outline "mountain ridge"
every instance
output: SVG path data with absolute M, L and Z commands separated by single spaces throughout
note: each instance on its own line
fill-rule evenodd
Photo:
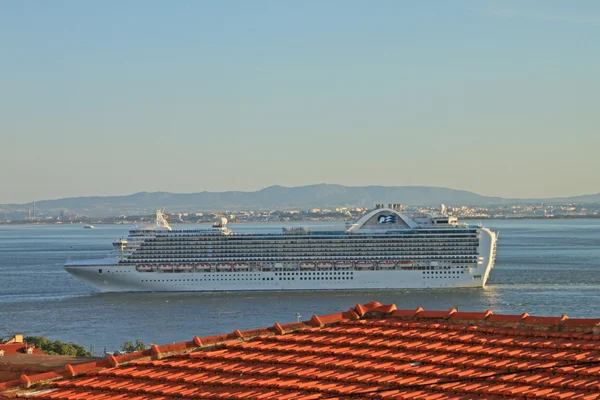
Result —
M 320 183 L 311 185 L 289 187 L 278 185 L 272 185 L 256 191 L 241 191 L 178 193 L 163 191 L 150 192 L 144 191 L 122 196 L 84 196 L 36 201 L 36 209 L 48 213 L 56 213 L 64 210 L 90 216 L 104 216 L 139 213 L 153 213 L 156 209 L 164 207 L 171 211 L 207 211 L 212 210 L 322 208 L 338 206 L 371 208 L 377 203 L 400 203 L 410 206 L 432 206 L 441 204 L 454 205 L 496 205 L 516 203 L 542 203 L 581 202 L 589 203 L 600 202 L 600 193 L 568 197 L 546 198 L 506 198 L 481 195 L 470 191 L 430 186 L 384 186 L 380 185 L 358 186 Z M 32 203 L 0 205 L 0 210 L 5 212 L 27 209 Z

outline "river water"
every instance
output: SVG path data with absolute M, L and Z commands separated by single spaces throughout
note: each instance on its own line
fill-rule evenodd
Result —
M 97 355 L 105 348 L 116 350 L 126 340 L 141 340 L 147 343 L 165 344 L 190 340 L 194 336 L 204 336 L 296 321 L 296 312 L 307 320 L 314 314 L 327 314 L 346 310 L 357 303 L 364 303 L 374 300 L 383 303 L 395 303 L 399 308 L 413 309 L 419 306 L 431 310 L 447 310 L 453 307 L 463 311 L 483 311 L 490 309 L 497 313 L 504 313 L 555 316 L 566 314 L 572 317 L 600 317 L 600 220 L 484 220 L 483 225 L 500 231 L 497 261 L 485 289 L 454 289 L 418 290 L 216 293 L 129 293 L 107 294 L 96 293 L 63 270 L 62 265 L 67 259 L 101 258 L 110 251 L 112 240 L 127 235 L 128 225 L 99 225 L 94 229 L 83 229 L 81 225 L 44 225 L 0 226 L 0 338 L 16 333 L 45 336 L 51 339 L 77 343 L 88 347 L 93 344 Z M 279 225 L 234 224 L 229 227 L 238 232 L 270 232 L 279 230 Z

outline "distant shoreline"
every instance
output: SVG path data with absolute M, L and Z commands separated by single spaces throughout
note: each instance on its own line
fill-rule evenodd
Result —
M 492 221 L 513 220 L 593 220 L 600 219 L 600 215 L 592 215 L 588 216 L 569 216 L 537 217 L 530 216 L 522 217 L 505 217 L 501 218 L 493 217 L 459 217 L 459 221 L 494 220 Z M 67 226 L 80 225 L 82 226 L 91 224 L 96 225 L 127 225 L 125 226 L 145 225 L 142 223 L 126 223 L 92 222 L 85 222 L 61 223 L 37 221 L 39 222 L 26 222 L 21 221 L 12 223 L 0 222 L 0 226 L 11 226 L 46 225 L 58 226 L 63 225 Z M 346 219 L 332 219 L 328 220 L 302 220 L 280 221 L 230 221 L 228 225 L 260 224 L 279 225 L 283 225 L 291 223 L 345 223 L 350 221 Z M 191 222 L 170 222 L 170 224 L 175 226 L 180 225 L 195 225 L 208 224 L 213 223 L 208 221 L 199 223 Z

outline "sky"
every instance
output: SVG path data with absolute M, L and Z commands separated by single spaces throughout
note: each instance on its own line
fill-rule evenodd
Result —
M 237 190 L 251 191 L 272 185 L 295 186 L 319 183 L 353 185 L 426 185 L 468 190 L 485 195 L 509 197 L 548 197 L 600 193 L 600 3 L 596 1 L 461 1 L 443 2 L 330 0 L 110 1 L 0 1 L 0 204 L 76 196 L 124 195 L 142 191 L 192 192 Z

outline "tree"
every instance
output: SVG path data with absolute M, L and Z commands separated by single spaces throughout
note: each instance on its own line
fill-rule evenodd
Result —
M 45 353 L 51 355 L 64 355 L 84 357 L 94 356 L 82 346 L 70 342 L 68 343 L 58 341 L 54 341 L 44 337 L 38 336 L 28 336 L 24 338 L 24 343 L 31 344 Z
M 146 350 L 146 345 L 139 339 L 134 342 L 128 341 L 124 342 L 121 346 L 121 351 L 129 353 L 130 352 Z
M 135 343 L 135 350 L 138 351 L 142 351 L 146 349 L 146 345 L 140 340 L 138 338 Z
M 135 351 L 135 349 L 134 344 L 130 341 L 125 341 L 121 346 L 121 351 L 129 353 Z

